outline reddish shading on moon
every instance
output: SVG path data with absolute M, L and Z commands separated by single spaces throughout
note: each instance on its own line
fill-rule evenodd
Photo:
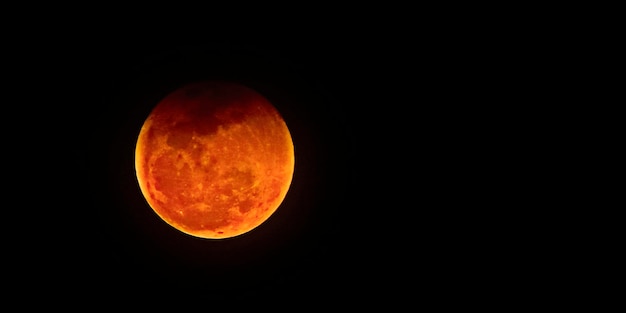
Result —
M 200 238 L 219 239 L 237 236 L 248 232 L 265 222 L 278 208 L 285 198 L 292 181 L 295 163 L 293 142 L 288 127 L 277 109 L 264 97 L 254 90 L 240 84 L 212 81 L 206 81 L 183 86 L 165 97 L 155 106 L 143 124 L 137 140 L 135 154 L 135 170 L 140 189 L 151 208 L 163 221 L 182 232 Z

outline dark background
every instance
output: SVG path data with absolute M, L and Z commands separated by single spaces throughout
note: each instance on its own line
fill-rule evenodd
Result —
M 141 301 L 238 303 L 280 294 L 303 303 L 362 303 L 363 299 L 384 303 L 420 300 L 479 299 L 509 292 L 501 288 L 531 270 L 534 261 L 515 249 L 526 232 L 505 236 L 518 223 L 516 210 L 524 200 L 509 183 L 512 164 L 505 124 L 514 121 L 514 114 L 497 105 L 492 110 L 482 103 L 513 101 L 506 93 L 508 81 L 501 81 L 499 92 L 484 92 L 495 88 L 500 73 L 487 70 L 471 50 L 477 42 L 459 40 L 454 33 L 421 32 L 398 32 L 396 36 L 374 35 L 365 31 L 320 36 L 239 38 L 235 40 L 180 40 L 174 35 L 155 36 L 152 41 L 135 34 L 119 37 L 96 36 L 61 40 L 51 35 L 35 43 L 11 46 L 6 64 L 10 64 L 7 107 L 17 111 L 6 118 L 7 132 L 8 156 L 22 162 L 10 181 L 18 204 L 25 203 L 24 208 L 7 209 L 18 232 L 8 228 L 7 243 L 12 249 L 9 259 L 21 275 L 13 290 L 27 293 L 54 290 L 96 303 L 134 299 Z M 133 149 L 140 126 L 154 103 L 181 84 L 200 79 L 229 79 L 251 86 L 269 98 L 285 117 L 296 146 L 296 167 L 293 185 L 279 211 L 266 223 L 245 236 L 222 241 L 203 240 L 184 235 L 159 220 L 142 198 L 134 176 Z M 11 136 L 17 130 L 25 136 Z
M 120 303 L 136 297 L 149 303 L 179 303 L 183 298 L 193 303 L 239 304 L 255 296 L 282 295 L 304 305 L 342 300 L 346 304 L 392 303 L 454 305 L 515 298 L 514 305 L 541 293 L 548 298 L 558 287 L 559 260 L 551 258 L 561 245 L 545 230 L 562 223 L 545 215 L 561 200 L 542 201 L 541 196 L 551 196 L 557 175 L 545 170 L 561 163 L 562 158 L 549 159 L 561 137 L 544 135 L 562 118 L 552 110 L 560 95 L 546 97 L 560 77 L 554 63 L 568 54 L 553 43 L 557 33 L 545 33 L 543 26 L 528 31 L 528 20 L 484 10 L 478 17 L 464 8 L 445 8 L 433 11 L 425 8 L 337 12 L 294 23 L 301 14 L 267 28 L 241 22 L 242 18 L 214 26 L 205 25 L 211 17 L 205 16 L 192 26 L 175 27 L 183 18 L 136 21 L 133 12 L 127 16 L 132 23 L 115 18 L 89 22 L 93 15 L 65 19 L 55 15 L 46 20 L 31 17 L 5 30 L 3 41 L 4 121 L 5 172 L 9 199 L 4 207 L 7 286 L 19 294 L 49 295 L 52 290 L 67 297 L 51 297 L 65 306 L 72 299 L 95 300 L 87 303 Z M 284 114 L 296 143 L 296 181 L 279 213 L 253 235 L 222 242 L 208 242 L 181 235 L 156 219 L 142 200 L 132 172 L 132 146 L 140 124 L 153 102 L 186 80 L 220 76 L 250 84 L 266 94 Z M 571 128 L 554 127 L 567 137 Z M 23 33 L 32 20 L 37 26 Z M 571 72 L 577 67 L 563 64 Z

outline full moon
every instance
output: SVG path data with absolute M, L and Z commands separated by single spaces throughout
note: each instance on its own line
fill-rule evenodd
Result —
M 148 204 L 162 220 L 177 230 L 192 236 L 209 239 L 222 239 L 238 236 L 253 230 L 270 218 L 280 206 L 287 194 L 293 178 L 295 161 L 293 141 L 285 120 L 272 103 L 257 91 L 241 84 L 221 81 L 204 81 L 185 85 L 164 97 L 152 110 L 141 127 L 135 147 L 135 172 L 140 189 Z

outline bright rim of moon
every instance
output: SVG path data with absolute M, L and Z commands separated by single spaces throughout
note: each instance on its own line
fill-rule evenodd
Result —
M 265 222 L 281 205 L 291 184 L 295 166 L 294 147 L 288 127 L 277 109 L 263 96 L 250 88 L 234 83 L 207 81 L 184 86 L 168 95 L 157 104 L 144 122 L 137 140 L 135 152 L 135 170 L 141 192 L 152 209 L 165 222 L 181 232 L 197 237 L 211 239 L 220 239 L 238 236 L 248 232 Z

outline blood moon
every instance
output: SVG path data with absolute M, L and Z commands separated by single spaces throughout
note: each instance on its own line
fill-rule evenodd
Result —
M 166 96 L 154 107 L 141 127 L 136 144 L 135 155 L 135 170 L 140 189 L 151 208 L 163 221 L 182 232 L 199 238 L 218 239 L 233 237 L 249 232 L 267 220 L 277 209 L 285 198 L 292 181 L 295 162 L 293 141 L 285 121 L 275 107 L 263 96 L 251 88 L 235 83 L 216 81 L 204 81 L 185 85 Z

